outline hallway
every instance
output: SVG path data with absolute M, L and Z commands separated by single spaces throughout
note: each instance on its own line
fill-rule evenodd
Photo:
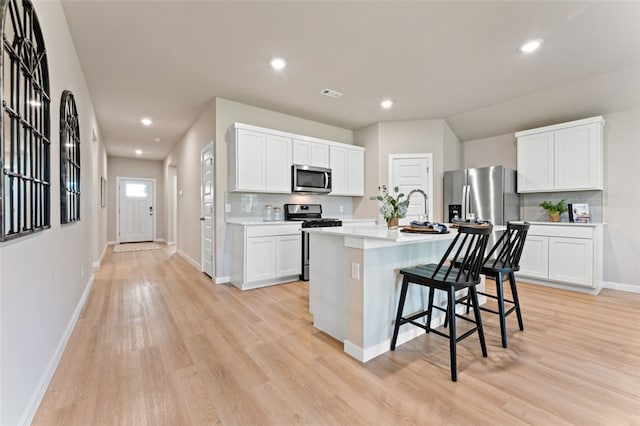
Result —
M 436 336 L 420 337 L 363 365 L 342 352 L 342 344 L 313 328 L 308 310 L 308 284 L 300 282 L 243 292 L 229 285 L 216 285 L 176 254 L 174 246 L 160 250 L 112 254 L 111 247 L 95 277 L 93 288 L 54 377 L 32 424 L 37 425 L 166 425 L 243 424 L 500 424 L 627 424 L 640 422 L 640 295 L 606 290 L 596 297 L 525 284 L 520 285 L 526 331 L 518 332 L 514 317 L 509 319 L 509 350 L 501 349 L 497 318 L 484 315 L 489 357 L 482 359 L 475 338 L 459 343 L 459 382 L 449 381 L 447 342 Z

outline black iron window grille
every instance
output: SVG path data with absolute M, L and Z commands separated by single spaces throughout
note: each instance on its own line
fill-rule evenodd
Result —
M 64 224 L 74 222 L 80 220 L 80 176 L 81 168 L 80 145 L 80 138 L 77 109 L 73 94 L 70 90 L 65 90 L 62 95 L 60 109 L 60 191 L 61 213 L 61 223 Z
M 16 238 L 50 227 L 50 106 L 48 65 L 43 36 L 37 16 L 30 0 L 0 0 L 0 27 L 2 35 L 1 73 L 0 77 L 2 104 L 0 143 L 0 168 L 2 175 L 0 182 L 0 241 Z

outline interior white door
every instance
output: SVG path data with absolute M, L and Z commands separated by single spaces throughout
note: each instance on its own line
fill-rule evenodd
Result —
M 213 218 L 214 186 L 214 173 L 213 150 L 213 144 L 211 143 L 201 150 L 201 223 L 202 271 L 209 276 L 213 278 L 214 237 Z
M 118 190 L 119 194 L 119 220 L 118 222 L 119 242 L 133 242 L 152 241 L 154 238 L 154 217 L 155 213 L 154 202 L 154 181 L 150 179 L 132 179 L 126 178 L 119 180 Z
M 434 221 L 432 213 L 433 209 L 432 201 L 433 187 L 431 172 L 432 168 L 431 166 L 432 160 L 431 154 L 393 154 L 389 156 L 389 190 L 390 194 L 394 195 L 393 190 L 397 185 L 399 192 L 407 195 L 412 191 L 418 189 L 424 191 L 426 198 L 420 193 L 414 193 L 411 197 L 406 217 L 400 220 L 400 225 L 405 225 L 414 220 L 424 217 L 428 220 Z

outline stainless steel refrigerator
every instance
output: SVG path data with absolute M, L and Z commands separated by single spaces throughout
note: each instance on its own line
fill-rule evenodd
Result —
M 444 173 L 444 216 L 445 221 L 451 222 L 454 217 L 465 219 L 471 215 L 478 219 L 488 220 L 495 225 L 503 225 L 512 220 L 519 220 L 519 197 L 516 191 L 516 171 L 499 166 L 473 168 L 464 170 L 448 171 Z

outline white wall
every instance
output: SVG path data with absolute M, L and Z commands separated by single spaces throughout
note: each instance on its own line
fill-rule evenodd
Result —
M 515 132 L 503 135 L 463 142 L 463 168 L 483 167 L 501 165 L 507 168 L 515 170 L 517 168 L 516 155 L 517 154 Z
M 434 210 L 432 220 L 442 221 L 442 180 L 445 164 L 454 165 L 460 164 L 460 143 L 443 119 L 434 120 L 420 120 L 389 122 L 382 122 L 356 131 L 357 144 L 366 147 L 365 168 L 367 175 L 365 182 L 365 200 L 361 200 L 356 209 L 356 217 L 370 218 L 372 212 L 377 218 L 377 202 L 368 200 L 370 196 L 377 195 L 379 185 L 388 184 L 388 158 L 390 154 L 419 153 L 433 153 L 433 206 Z M 456 158 L 444 159 L 448 155 Z M 372 168 L 378 173 L 367 170 Z
M 110 178 L 107 183 L 108 185 L 108 200 L 110 200 L 107 207 L 108 215 L 108 223 L 107 234 L 109 241 L 117 241 L 116 216 L 117 180 L 118 177 L 143 178 L 155 179 L 155 187 L 156 198 L 155 202 L 156 218 L 156 232 L 155 239 L 160 240 L 165 239 L 166 234 L 165 207 L 165 177 L 163 171 L 163 162 L 159 160 L 147 160 L 132 158 L 110 157 L 108 159 L 108 174 Z
M 626 284 L 635 286 L 640 292 L 640 227 L 636 226 L 640 213 L 640 174 L 638 161 L 640 157 L 640 108 L 629 111 L 609 114 L 605 114 L 605 168 L 604 221 L 608 224 L 605 228 L 604 245 L 604 281 L 615 284 Z
M 210 102 L 194 122 L 164 161 L 165 183 L 174 171 L 168 171 L 169 165 L 175 166 L 177 175 L 179 196 L 178 200 L 177 219 L 178 223 L 177 248 L 180 253 L 190 259 L 197 265 L 201 265 L 201 238 L 200 234 L 201 224 L 199 219 L 201 214 L 200 199 L 200 150 L 215 138 L 215 102 Z M 168 182 L 165 187 L 165 193 L 167 197 L 171 196 L 171 186 Z M 216 169 L 218 160 L 214 158 Z
M 77 58 L 60 2 L 43 0 L 33 2 L 42 27 L 49 63 L 51 104 L 51 229 L 0 245 L 0 424 L 11 425 L 30 422 L 56 366 L 79 310 L 79 305 L 92 280 L 92 263 L 103 249 L 99 246 L 103 233 L 91 228 L 103 222 L 102 211 L 98 209 L 95 185 L 104 169 L 105 157 L 93 108 L 82 70 Z M 74 93 L 80 121 L 81 149 L 81 221 L 68 225 L 60 226 L 59 177 L 59 110 L 61 93 L 66 88 Z M 92 128 L 97 132 L 97 142 L 92 142 Z

